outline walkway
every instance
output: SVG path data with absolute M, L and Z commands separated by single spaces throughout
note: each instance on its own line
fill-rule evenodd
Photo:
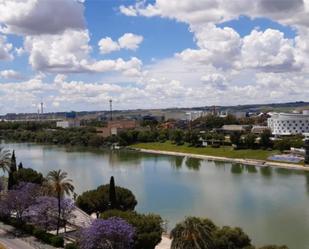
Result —
M 27 243 L 20 239 L 13 236 L 9 234 L 3 230 L 0 230 L 0 243 L 8 249 L 35 249 L 34 247 L 30 246 L 31 245 Z

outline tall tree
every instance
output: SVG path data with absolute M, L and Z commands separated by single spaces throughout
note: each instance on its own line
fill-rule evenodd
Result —
M 23 169 L 23 165 L 21 161 L 18 166 L 18 170 Z
M 16 161 L 15 151 L 13 150 L 12 156 L 11 159 L 9 175 L 8 182 L 8 188 L 9 190 L 13 188 L 12 187 L 17 183 L 14 180 L 14 175 L 13 177 L 14 172 L 18 171 L 17 170 Z
M 68 179 L 68 175 L 67 173 L 60 170 L 53 170 L 55 171 L 50 171 L 47 176 L 48 183 L 55 194 L 57 198 L 58 202 L 58 210 L 57 231 L 57 235 L 59 234 L 59 230 L 61 219 L 61 201 L 65 194 L 69 195 L 74 192 L 74 187 L 71 179 Z
M 0 169 L 4 172 L 9 172 L 10 160 L 11 155 L 9 151 L 4 149 L 0 147 Z
M 203 220 L 193 217 L 188 217 L 187 219 L 180 223 L 176 225 L 176 227 L 171 231 L 171 235 L 172 239 L 171 249 L 213 249 L 213 243 L 212 232 L 211 227 L 206 224 Z
M 117 208 L 116 207 L 116 202 L 117 204 L 116 195 L 115 183 L 113 175 L 110 179 L 109 192 L 109 202 L 111 209 Z

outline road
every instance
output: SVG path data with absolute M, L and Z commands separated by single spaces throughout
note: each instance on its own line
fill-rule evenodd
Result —
M 8 249 L 35 249 L 35 248 L 31 246 L 27 243 L 20 239 L 16 238 L 15 237 L 8 234 L 4 231 L 0 229 L 0 243 Z

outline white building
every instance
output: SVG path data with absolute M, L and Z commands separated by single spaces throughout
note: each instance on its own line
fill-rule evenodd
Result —
M 69 128 L 80 127 L 80 121 L 78 120 L 66 120 L 64 121 L 58 121 L 56 124 L 57 127 L 65 128 Z
M 271 130 L 274 135 L 287 135 L 300 134 L 307 135 L 304 133 L 309 133 L 309 113 L 308 115 L 305 111 L 301 114 L 287 113 L 272 113 L 270 118 L 268 120 L 268 126 Z

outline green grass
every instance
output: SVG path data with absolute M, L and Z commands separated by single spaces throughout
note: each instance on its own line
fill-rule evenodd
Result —
M 233 150 L 233 148 L 229 146 L 221 147 L 220 148 L 204 147 L 200 148 L 190 147 L 188 145 L 184 145 L 178 146 L 169 142 L 162 143 L 158 142 L 152 143 L 141 143 L 133 145 L 130 147 L 141 149 L 159 150 L 194 154 L 214 156 L 223 157 L 233 158 L 248 159 L 267 160 L 268 157 L 274 154 L 278 153 L 278 151 L 271 151 L 258 149 L 256 150 L 247 149 L 241 150 Z

